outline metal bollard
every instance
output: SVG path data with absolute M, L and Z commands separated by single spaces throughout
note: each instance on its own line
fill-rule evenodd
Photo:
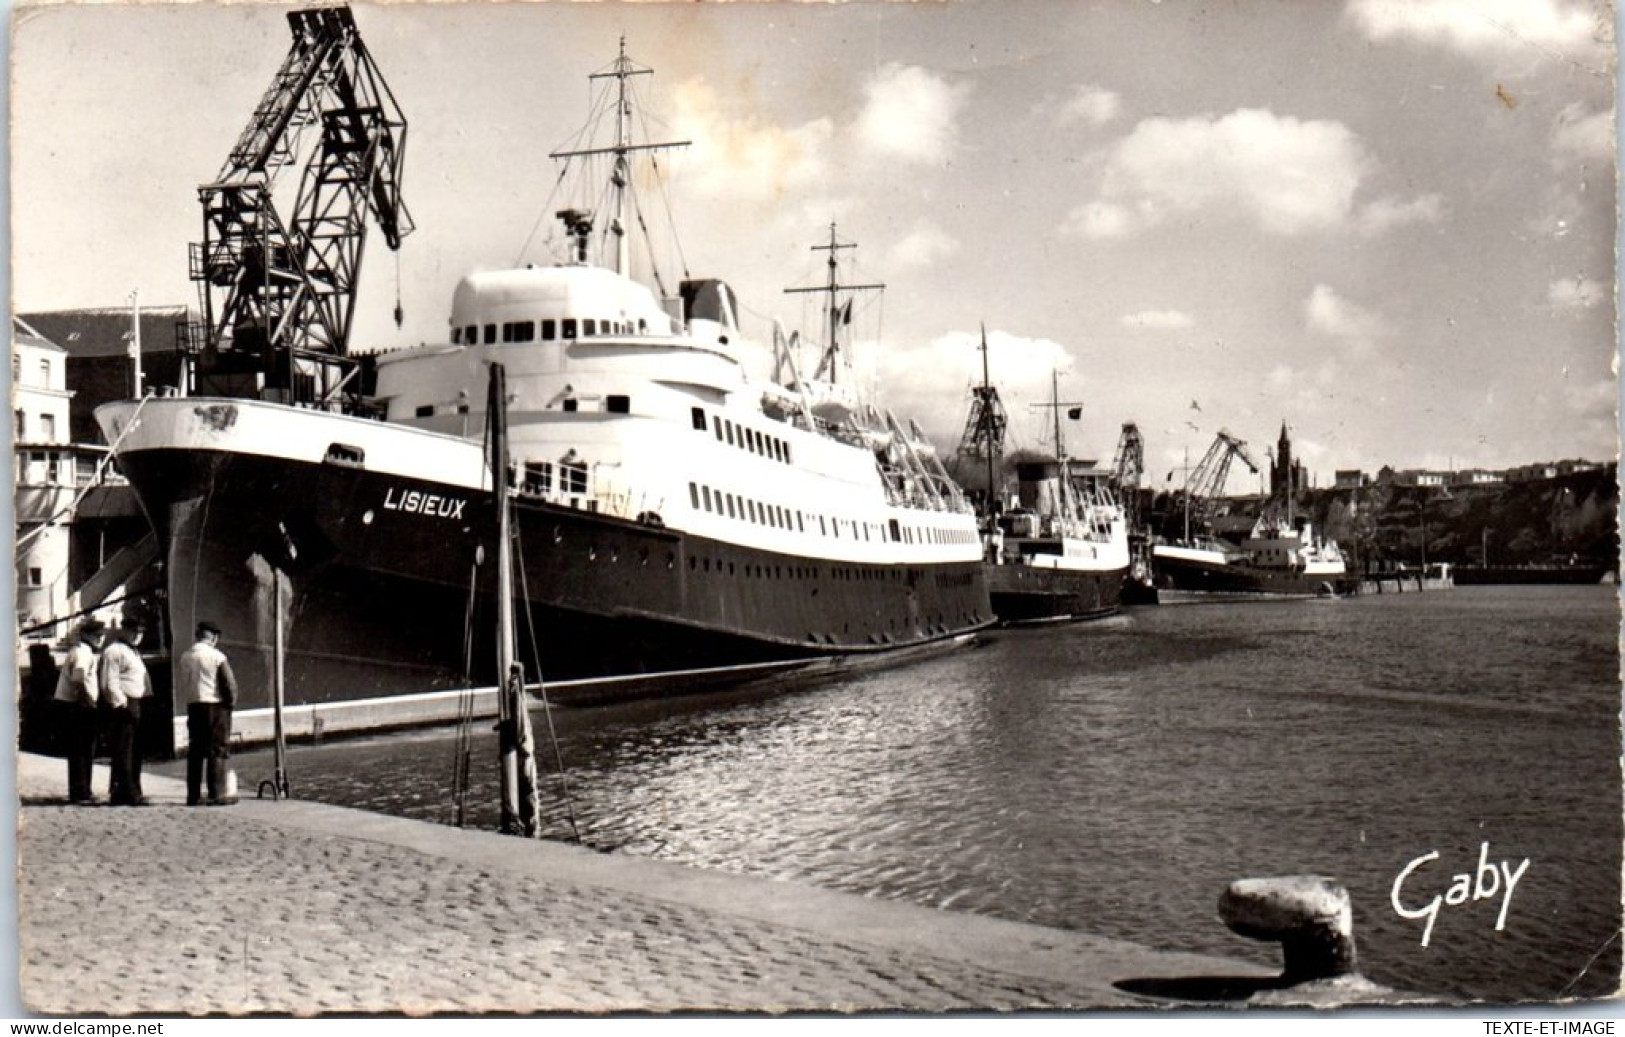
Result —
M 1352 907 L 1348 891 L 1333 878 L 1304 875 L 1238 880 L 1225 889 L 1218 902 L 1219 917 L 1234 931 L 1251 939 L 1281 942 L 1284 960 L 1283 983 L 1290 985 L 1351 975 L 1357 972 L 1357 956 L 1352 926 Z

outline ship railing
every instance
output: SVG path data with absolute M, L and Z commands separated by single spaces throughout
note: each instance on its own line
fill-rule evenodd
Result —
M 517 463 L 511 481 L 516 495 L 522 499 L 559 505 L 577 510 L 623 518 L 644 514 L 659 514 L 659 503 L 651 505 L 649 495 L 614 484 L 598 470 L 600 466 L 577 460 L 568 455 L 559 461 L 528 460 Z

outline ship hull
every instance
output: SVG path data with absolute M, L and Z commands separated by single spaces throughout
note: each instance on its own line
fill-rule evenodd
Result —
M 1359 581 L 1345 572 L 1317 574 L 1268 569 L 1230 563 L 1217 558 L 1211 561 L 1197 557 L 1165 555 L 1159 552 L 1155 557 L 1155 580 L 1159 604 L 1189 602 L 1275 598 L 1306 598 L 1351 596 L 1358 593 Z
M 217 623 L 242 688 L 239 710 L 270 706 L 280 612 L 287 706 L 305 708 L 426 696 L 494 682 L 494 526 L 491 493 L 352 467 L 224 451 L 148 449 L 121 455 L 121 461 L 163 543 L 170 624 L 179 645 L 201 619 Z M 516 507 L 521 648 L 529 680 L 546 680 L 554 701 L 590 701 L 712 688 L 721 680 L 840 657 L 883 654 L 957 639 L 993 622 L 980 561 L 919 565 L 879 565 L 806 558 L 734 545 L 665 528 L 657 519 L 633 521 L 522 497 Z
M 1050 568 L 1017 564 L 988 564 L 987 581 L 992 608 L 1000 623 L 1016 625 L 1098 619 L 1116 614 L 1120 610 L 1127 569 L 1089 570 Z
M 1451 569 L 1455 585 L 1571 585 L 1600 583 L 1614 568 L 1606 564 L 1537 566 L 1457 566 Z

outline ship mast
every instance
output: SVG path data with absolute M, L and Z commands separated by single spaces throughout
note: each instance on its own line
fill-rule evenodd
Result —
M 1034 407 L 1049 407 L 1052 411 L 1056 456 L 1060 472 L 1060 488 L 1062 511 L 1069 518 L 1077 517 L 1072 503 L 1069 484 L 1071 479 L 1061 430 L 1060 413 L 1063 407 L 1069 409 L 1069 414 L 1074 417 L 1081 414 L 1082 402 L 1075 401 L 1061 402 L 1058 398 L 1058 373 L 1052 369 L 1052 400 L 1048 403 L 1033 404 Z
M 590 74 L 589 80 L 616 79 L 615 134 L 612 146 L 551 152 L 550 157 L 556 159 L 609 155 L 613 157 L 611 180 L 614 197 L 612 219 L 609 230 L 615 237 L 615 273 L 628 277 L 630 270 L 629 242 L 626 230 L 626 202 L 630 180 L 630 153 L 640 151 L 651 151 L 690 146 L 689 140 L 639 144 L 633 144 L 631 138 L 632 106 L 628 81 L 634 76 L 653 75 L 653 68 L 636 65 L 626 54 L 626 38 L 621 36 L 619 55 L 608 70 Z M 557 214 L 565 222 L 570 233 L 582 239 L 591 231 L 591 213 L 567 208 Z M 584 240 L 580 247 L 584 254 Z
M 832 222 L 830 226 L 830 239 L 828 244 L 811 246 L 812 251 L 825 251 L 829 252 L 827 283 L 821 286 L 788 288 L 784 290 L 786 294 L 822 292 L 827 294 L 828 341 L 813 378 L 817 380 L 824 378 L 827 369 L 829 383 L 838 382 L 836 361 L 839 351 L 839 329 L 851 323 L 853 299 L 848 299 L 843 307 L 838 292 L 853 292 L 884 289 L 884 283 L 841 284 L 838 275 L 838 250 L 855 249 L 857 244 L 838 242 L 836 234 L 836 225 Z

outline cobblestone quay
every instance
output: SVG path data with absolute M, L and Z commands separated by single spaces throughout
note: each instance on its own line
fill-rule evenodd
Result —
M 24 1007 L 37 1014 L 237 1014 L 748 1011 L 752 1012 L 991 1011 L 1168 1005 L 1112 986 L 1121 979 L 1268 975 L 1270 970 L 1212 957 L 1157 951 L 1121 941 L 577 848 L 412 821 L 301 801 L 250 800 L 230 808 L 186 808 L 182 782 L 150 774 L 144 780 L 151 804 L 143 808 L 68 806 L 63 761 L 25 754 L 18 757 L 20 986 Z M 107 770 L 98 767 L 94 787 L 105 794 Z

